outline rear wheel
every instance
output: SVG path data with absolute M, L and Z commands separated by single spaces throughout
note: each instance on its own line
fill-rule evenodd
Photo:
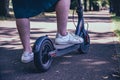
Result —
M 42 39 L 38 39 L 35 44 L 34 47 L 34 63 L 38 70 L 43 72 L 48 70 L 50 67 L 53 60 L 51 56 L 49 54 L 50 51 L 54 50 L 54 47 L 50 39 L 46 38 Z

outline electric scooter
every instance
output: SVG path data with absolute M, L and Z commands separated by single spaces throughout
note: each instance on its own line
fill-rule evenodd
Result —
M 35 42 L 33 47 L 34 57 L 34 63 L 38 70 L 44 72 L 48 70 L 49 70 L 50 67 L 52 62 L 53 62 L 54 57 L 63 56 L 61 55 L 69 54 L 70 52 L 78 50 L 79 53 L 87 53 L 89 50 L 90 42 L 90 38 L 88 32 L 89 31 L 84 28 L 84 24 L 83 11 L 81 3 L 81 0 L 77 0 L 78 4 L 76 12 L 77 12 L 78 18 L 77 24 L 75 32 L 76 35 L 81 36 L 84 40 L 84 42 L 82 43 L 77 44 L 61 45 L 55 45 L 53 41 L 46 35 L 47 36 L 42 36 L 38 38 Z

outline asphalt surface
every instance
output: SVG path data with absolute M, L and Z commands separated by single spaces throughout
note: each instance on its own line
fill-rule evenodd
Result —
M 55 58 L 52 64 L 50 69 L 46 72 L 38 72 L 38 71 L 33 62 L 26 64 L 24 64 L 20 62 L 20 58 L 22 53 L 22 48 L 17 31 L 15 25 L 15 21 L 13 20 L 1 20 L 0 23 L 0 80 L 120 80 L 120 76 L 113 74 L 118 71 L 118 62 L 116 56 L 116 54 L 117 56 L 115 44 L 116 46 L 116 40 L 113 31 L 113 24 L 111 21 L 108 11 L 102 11 L 98 12 L 90 12 L 84 13 L 85 20 L 86 24 L 85 25 L 89 24 L 89 33 L 91 41 L 90 49 L 88 53 L 86 54 L 81 54 L 76 51 L 75 51 L 63 56 Z M 54 38 L 56 31 L 56 21 L 55 17 L 45 17 L 47 18 L 37 19 L 31 19 L 31 44 L 32 46 L 34 42 L 39 36 L 48 34 L 51 38 Z M 69 28 L 68 30 L 72 31 L 74 27 L 73 28 L 74 25 L 71 19 L 70 19 L 68 24 Z

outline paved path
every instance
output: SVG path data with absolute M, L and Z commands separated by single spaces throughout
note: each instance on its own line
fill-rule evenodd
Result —
M 118 63 L 115 56 L 116 55 L 115 40 L 112 27 L 113 27 L 113 24 L 111 23 L 110 16 L 107 11 L 102 11 L 100 12 L 94 12 L 84 13 L 85 20 L 89 25 L 89 32 L 91 40 L 91 45 L 88 54 L 80 54 L 76 52 L 72 52 L 69 54 L 61 57 L 55 58 L 50 70 L 44 73 L 38 73 L 36 67 L 35 67 L 33 62 L 32 62 L 28 64 L 24 64 L 20 62 L 21 52 L 22 54 L 22 49 L 18 34 L 15 28 L 15 21 L 0 21 L 0 69 L 0 80 L 119 80 L 120 78 L 115 75 L 113 75 L 118 69 Z M 31 25 L 31 44 L 33 44 L 37 37 L 47 34 L 52 38 L 54 38 L 56 30 L 56 19 L 53 17 L 49 18 L 47 17 L 40 20 L 33 20 L 32 18 Z M 70 30 L 72 31 L 74 27 L 73 26 L 72 20 L 69 20 L 69 24 L 68 25 Z

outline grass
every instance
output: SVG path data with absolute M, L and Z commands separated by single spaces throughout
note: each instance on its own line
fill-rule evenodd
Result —
M 114 31 L 117 36 L 118 36 L 120 42 L 120 17 L 118 17 L 114 15 L 112 17 L 113 22 L 115 25 Z
M 116 46 L 117 54 L 119 64 L 118 67 L 118 75 L 120 78 L 120 43 L 119 45 L 120 41 L 120 17 L 118 17 L 114 15 L 112 15 L 112 20 L 115 25 L 114 31 L 117 36 L 119 40 L 119 42 Z

